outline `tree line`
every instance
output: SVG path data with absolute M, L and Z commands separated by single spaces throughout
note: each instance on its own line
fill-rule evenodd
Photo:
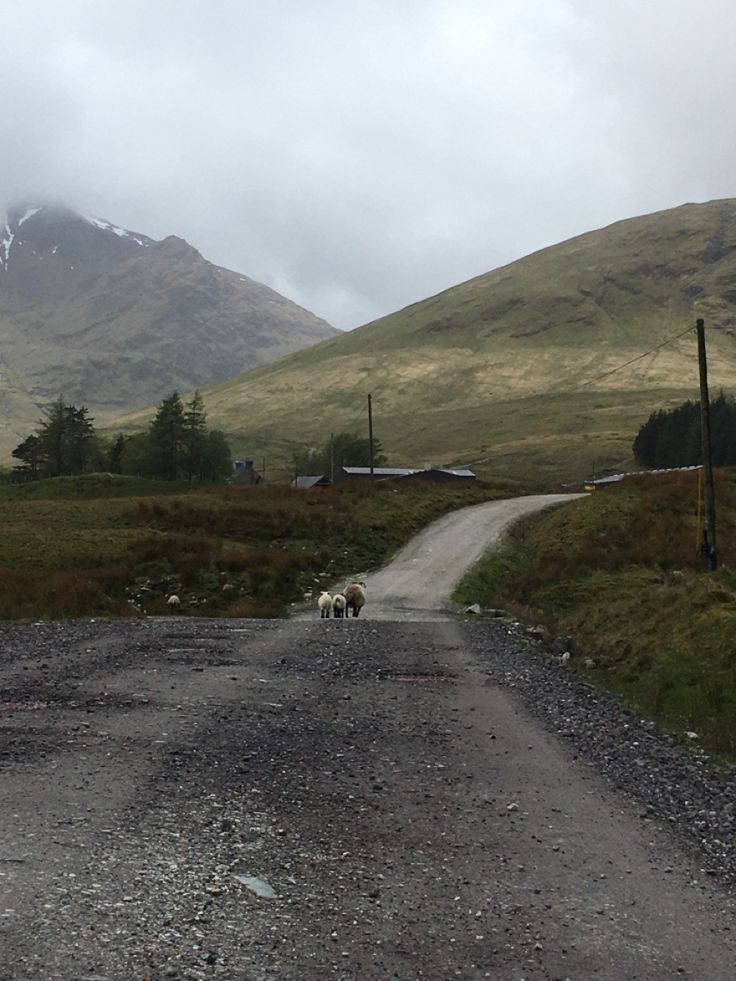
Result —
M 371 463 L 371 444 L 369 439 L 353 432 L 344 431 L 335 434 L 328 439 L 321 448 L 310 448 L 294 455 L 293 464 L 295 473 L 305 475 L 324 475 L 331 477 L 333 466 L 335 470 L 343 466 L 366 467 Z M 379 439 L 373 439 L 373 464 L 377 467 L 386 465 L 387 460 Z
M 641 427 L 634 441 L 633 452 L 637 461 L 646 468 L 659 469 L 697 465 L 702 464 L 700 403 L 688 401 L 673 409 L 654 411 Z M 736 401 L 722 392 L 710 404 L 711 440 L 713 466 L 736 466 Z
M 46 409 L 37 429 L 12 451 L 12 456 L 20 462 L 12 470 L 19 479 L 37 479 L 102 471 L 165 480 L 216 481 L 224 479 L 232 473 L 231 451 L 223 431 L 207 429 L 203 398 L 196 390 L 190 401 L 184 404 L 176 391 L 162 401 L 146 432 L 107 438 L 97 434 L 89 409 L 68 404 L 60 397 Z

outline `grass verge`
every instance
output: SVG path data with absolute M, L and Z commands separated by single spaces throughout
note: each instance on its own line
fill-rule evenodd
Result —
M 581 665 L 585 656 L 596 662 L 589 679 L 623 696 L 632 705 L 672 730 L 697 732 L 702 746 L 719 755 L 736 760 L 736 572 L 736 471 L 717 472 L 718 541 L 721 566 L 715 574 L 705 572 L 697 546 L 697 473 L 631 477 L 605 491 L 527 520 L 515 527 L 498 552 L 490 554 L 461 581 L 454 597 L 460 602 L 507 608 L 523 620 L 541 622 L 557 634 L 574 636 L 579 654 L 571 663 Z
M 463 485 L 408 481 L 348 484 L 333 488 L 298 491 L 282 484 L 249 488 L 173 486 L 100 474 L 0 489 L 0 521 L 4 530 L 0 545 L 0 619 L 57 618 L 171 613 L 165 599 L 173 592 L 181 597 L 180 613 L 226 616 L 281 616 L 307 592 L 381 564 L 423 526 L 448 511 L 495 497 L 513 496 L 521 490 L 515 483 L 476 481 Z

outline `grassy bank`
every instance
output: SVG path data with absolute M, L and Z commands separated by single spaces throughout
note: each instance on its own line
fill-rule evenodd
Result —
M 634 477 L 558 510 L 539 515 L 516 527 L 498 553 L 489 556 L 462 581 L 455 597 L 461 601 L 505 607 L 523 618 L 546 624 L 554 633 L 574 636 L 578 653 L 573 663 L 580 667 L 585 656 L 595 661 L 590 679 L 624 696 L 633 705 L 673 730 L 698 732 L 702 746 L 736 759 L 736 572 L 736 471 L 721 471 L 717 472 L 718 540 L 722 565 L 715 574 L 705 573 L 697 547 L 697 473 Z
M 201 615 L 238 616 L 280 616 L 307 591 L 378 565 L 425 524 L 452 509 L 519 492 L 515 485 L 477 481 L 464 486 L 401 481 L 298 491 L 282 484 L 249 488 L 195 488 L 99 475 L 0 488 L 0 619 L 124 616 L 169 613 L 165 598 L 174 592 L 182 598 L 179 612 Z

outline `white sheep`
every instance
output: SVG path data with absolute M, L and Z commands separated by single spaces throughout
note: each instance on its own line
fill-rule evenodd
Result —
M 329 618 L 332 607 L 332 597 L 330 593 L 326 591 L 322 591 L 317 601 L 317 604 L 320 611 L 320 618 Z
M 168 597 L 167 601 L 167 605 L 171 607 L 175 607 L 180 605 L 180 599 L 178 595 L 173 594 Z
M 336 618 L 342 618 L 345 616 L 346 604 L 346 598 L 340 593 L 336 593 L 332 599 L 332 606 L 333 616 Z
M 343 591 L 343 595 L 346 601 L 346 617 L 352 608 L 352 617 L 358 617 L 361 610 L 365 603 L 366 597 L 365 582 L 349 583 Z

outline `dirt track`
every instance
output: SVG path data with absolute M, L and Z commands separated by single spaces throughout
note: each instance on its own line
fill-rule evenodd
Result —
M 472 566 L 512 523 L 523 516 L 547 507 L 574 500 L 582 495 L 550 495 L 529 496 L 480 504 L 447 515 L 434 523 L 417 536 L 383 569 L 366 578 L 370 602 L 365 614 L 372 619 L 446 619 L 453 609 L 448 600 L 456 583 L 465 571 Z
M 0 977 L 4 979 L 197 978 L 316 981 L 327 978 L 360 979 L 731 979 L 736 958 L 734 899 L 705 868 L 703 856 L 672 831 L 666 814 L 636 802 L 644 781 L 617 777 L 618 791 L 562 727 L 571 725 L 563 702 L 573 692 L 592 733 L 608 725 L 643 766 L 647 759 L 679 766 L 676 747 L 655 744 L 634 718 L 625 739 L 620 715 L 499 624 L 446 621 L 216 621 L 173 619 L 127 623 L 71 623 L 5 627 L 0 638 L 0 725 Z M 277 895 L 269 899 L 252 891 L 268 883 Z

